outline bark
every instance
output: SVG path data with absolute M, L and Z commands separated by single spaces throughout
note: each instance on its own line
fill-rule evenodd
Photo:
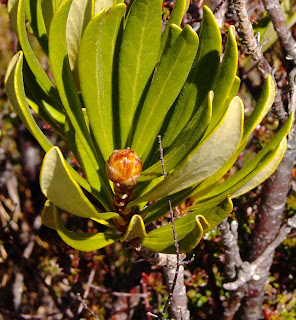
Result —
M 296 142 L 292 133 L 288 143 L 288 147 L 281 163 L 275 172 L 268 181 L 265 188 L 261 206 L 257 219 L 249 252 L 249 261 L 253 261 L 262 254 L 262 253 L 275 238 L 279 231 L 282 219 L 293 170 L 296 153 Z M 256 277 L 248 283 L 248 289 L 247 294 L 243 301 L 240 311 L 240 319 L 249 320 L 255 320 L 260 319 L 262 311 L 262 305 L 264 298 L 265 287 L 268 277 L 273 258 L 275 247 L 270 252 L 268 257 L 262 260 L 256 272 Z
M 180 320 L 190 320 L 190 315 L 189 311 L 187 307 L 187 303 L 186 288 L 184 284 L 184 266 L 180 265 L 177 279 L 173 294 L 171 305 L 171 319 Z M 175 276 L 176 270 L 177 259 L 176 255 L 168 254 L 167 257 L 167 263 L 164 268 L 164 272 L 167 282 L 168 287 L 171 288 L 173 284 Z
M 296 47 L 295 42 L 285 22 L 285 19 L 278 0 L 263 0 L 263 5 L 264 3 L 265 8 L 268 13 L 274 27 L 274 28 L 282 42 L 282 44 L 288 55 L 286 59 L 293 60 L 294 64 L 296 63 Z
M 257 65 L 259 71 L 265 80 L 271 73 L 272 76 L 272 69 L 271 67 L 265 58 L 257 41 L 254 34 L 251 22 L 249 20 L 247 13 L 245 2 L 244 0 L 233 0 L 235 9 L 236 10 L 239 22 L 239 33 L 247 50 L 252 56 L 252 58 Z M 274 111 L 281 123 L 284 123 L 286 120 L 288 115 L 285 110 L 279 90 L 275 81 L 275 98 L 273 106 Z

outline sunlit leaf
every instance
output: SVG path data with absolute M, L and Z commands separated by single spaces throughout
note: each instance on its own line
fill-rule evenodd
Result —
M 129 12 L 127 21 L 123 36 L 119 59 L 119 90 L 120 112 L 120 124 L 121 148 L 129 147 L 128 141 L 131 127 L 133 123 L 136 111 L 144 96 L 155 66 L 158 60 L 159 46 L 160 48 L 162 0 L 138 0 L 133 2 Z
M 48 199 L 61 209 L 78 216 L 86 218 L 94 217 L 100 219 L 104 219 L 106 220 L 119 215 L 115 212 L 105 213 L 99 213 L 92 203 L 86 197 L 79 186 L 73 178 L 67 168 L 66 163 L 60 151 L 57 147 L 52 147 L 43 160 L 40 176 L 40 186 L 43 193 Z

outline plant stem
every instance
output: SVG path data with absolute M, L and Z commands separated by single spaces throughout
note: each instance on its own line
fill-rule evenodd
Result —
M 259 71 L 265 80 L 270 73 L 272 76 L 272 69 L 271 67 L 265 58 L 257 41 L 254 34 L 251 22 L 249 20 L 247 13 L 245 2 L 244 0 L 233 0 L 236 12 L 238 17 L 239 23 L 239 34 L 242 38 L 243 42 L 257 65 Z M 275 84 L 275 98 L 273 108 L 280 122 L 283 123 L 286 121 L 288 115 L 284 107 L 283 102 L 274 77 L 273 77 Z

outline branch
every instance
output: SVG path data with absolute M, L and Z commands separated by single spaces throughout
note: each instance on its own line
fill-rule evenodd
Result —
M 80 293 L 77 293 L 76 296 L 79 301 L 85 310 L 87 310 L 96 320 L 100 320 L 98 316 L 91 310 L 89 308 L 83 299 L 81 298 Z
M 285 122 L 288 116 L 287 112 L 285 110 L 281 96 L 276 82 L 272 73 L 272 69 L 271 67 L 265 58 L 257 41 L 254 34 L 251 22 L 249 20 L 247 13 L 245 2 L 244 0 L 234 0 L 234 4 L 237 14 L 240 28 L 239 33 L 247 50 L 252 56 L 253 59 L 257 65 L 260 72 L 265 80 L 270 73 L 274 79 L 275 87 L 275 98 L 273 106 L 274 111 L 280 122 L 283 123 Z
M 178 244 L 174 221 L 174 215 L 170 197 L 167 197 L 168 200 L 170 216 L 172 227 L 175 248 L 176 250 L 176 255 L 167 255 L 167 265 L 164 269 L 165 274 L 166 274 L 169 291 L 169 295 L 166 302 L 160 318 L 163 319 L 173 299 L 174 303 L 171 307 L 172 316 L 176 319 L 189 319 L 189 312 L 187 308 L 186 289 L 184 285 L 184 267 L 181 265 L 179 249 L 179 244 Z M 160 158 L 164 179 L 167 175 L 164 165 L 163 150 L 161 144 L 161 137 L 162 136 L 158 135 L 158 139 L 160 154 Z M 169 265 L 173 265 L 173 267 L 169 267 Z M 174 292 L 175 288 L 177 290 Z
M 291 33 L 287 27 L 283 13 L 280 4 L 278 0 L 263 0 L 263 3 L 268 14 L 272 22 L 274 28 L 278 36 L 278 37 L 281 41 L 284 48 L 288 55 L 285 59 L 292 60 L 295 66 L 296 62 L 296 44 L 293 37 L 292 37 Z
M 222 243 L 224 247 L 225 253 L 225 272 L 226 276 L 230 279 L 234 279 L 236 275 L 236 267 L 240 267 L 242 263 L 240 256 L 239 251 L 237 240 L 237 222 L 235 221 L 232 222 L 232 227 L 230 230 L 229 224 L 226 218 L 218 227 L 221 233 L 222 239 Z
M 223 287 L 227 290 L 231 291 L 236 290 L 240 287 L 244 286 L 246 284 L 251 280 L 260 280 L 260 275 L 262 271 L 262 264 L 273 255 L 273 253 L 278 246 L 284 241 L 293 228 L 296 228 L 296 215 L 288 219 L 287 224 L 283 226 L 280 230 L 279 234 L 277 236 L 268 246 L 258 258 L 251 263 L 244 261 L 239 271 L 237 280 L 224 284 Z

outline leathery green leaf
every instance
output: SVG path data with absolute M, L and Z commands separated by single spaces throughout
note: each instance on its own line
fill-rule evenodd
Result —
M 148 225 L 159 218 L 167 214 L 168 214 L 169 210 L 167 198 L 164 198 L 148 206 L 143 210 L 140 212 L 141 214 L 144 218 L 145 225 Z M 170 197 L 173 208 L 177 206 L 181 203 L 187 199 L 189 194 L 190 194 L 191 189 L 189 188 L 190 189 L 180 191 L 179 193 L 175 194 Z
M 288 133 L 291 127 L 293 120 L 294 114 L 292 113 L 288 119 L 279 131 L 267 146 L 263 149 L 250 161 L 240 170 L 234 175 L 228 179 L 223 183 L 217 186 L 204 196 L 202 197 L 193 194 L 192 197 L 198 197 L 198 201 L 204 201 L 204 199 L 209 199 L 217 197 L 217 196 L 222 197 L 226 194 L 232 194 L 236 190 L 241 187 L 252 179 L 256 175 L 274 159 L 278 155 L 283 152 L 284 144 L 283 139 Z M 269 172 L 273 165 L 271 163 L 271 167 L 267 171 Z M 278 160 L 275 160 L 274 164 Z
M 105 194 L 104 190 L 102 190 L 101 185 L 99 174 L 95 170 L 89 157 L 85 150 L 85 149 L 73 127 L 69 121 L 66 121 L 65 128 L 65 132 L 67 136 L 67 140 L 72 151 L 82 168 L 92 189 L 92 194 L 97 198 L 107 211 L 112 211 L 112 207 L 113 197 L 108 194 Z M 88 117 L 87 117 L 85 109 L 83 109 L 86 124 L 89 126 L 88 121 Z
M 80 88 L 78 72 L 78 53 L 80 46 L 83 33 L 87 25 L 91 19 L 92 13 L 92 0 L 73 0 L 71 5 L 67 19 L 66 34 L 67 46 L 67 50 L 69 59 L 70 67 L 73 73 L 73 77 L 74 77 L 77 88 Z M 91 53 L 91 50 L 88 51 Z
M 140 238 L 147 237 L 147 233 L 146 232 L 144 223 L 142 217 L 138 215 L 133 215 L 132 217 L 125 233 L 120 240 L 121 242 L 126 241 L 130 241 L 137 238 L 142 239 Z
M 120 239 L 120 237 L 111 234 L 103 233 L 83 233 L 73 232 L 69 230 L 65 227 L 58 211 L 58 207 L 54 206 L 53 211 L 56 226 L 56 230 L 63 241 L 70 246 L 75 249 L 82 251 L 88 252 L 100 249 Z
M 274 83 L 271 76 L 268 76 L 264 88 L 253 112 L 247 120 L 244 125 L 244 131 L 240 146 L 226 164 L 216 173 L 204 181 L 196 188 L 192 197 L 198 197 L 198 198 L 202 196 L 215 187 L 215 186 L 228 170 L 230 169 L 237 159 L 239 155 L 245 147 L 248 141 L 250 135 L 255 128 L 260 123 L 271 107 L 273 102 L 274 96 Z
M 162 34 L 161 39 L 161 45 L 159 57 L 163 54 L 164 50 L 168 37 L 169 33 L 169 29 L 172 24 L 174 24 L 178 26 L 180 26 L 183 18 L 188 9 L 190 2 L 189 0 L 176 0 L 175 3 L 173 10 L 170 15 L 170 17 Z
M 180 239 L 179 246 L 179 252 L 181 253 L 185 253 L 190 251 L 194 249 L 199 243 L 203 235 L 203 232 L 208 230 L 209 226 L 208 222 L 207 221 L 203 216 L 199 215 L 197 215 L 195 219 L 195 228 L 181 240 Z M 164 253 L 168 253 L 175 254 L 176 250 L 175 246 L 171 246 L 170 248 L 166 249 Z
M 52 127 L 59 133 L 59 130 L 63 136 L 63 128 L 65 121 L 65 117 L 64 113 L 59 110 L 63 110 L 62 106 L 57 107 L 54 102 L 44 91 L 37 81 L 35 77 L 27 65 L 26 61 L 24 61 L 23 69 L 23 73 L 25 86 L 25 90 L 27 97 L 34 103 L 35 107 L 33 106 L 34 111 L 39 115 Z
M 60 104 L 60 100 L 59 95 L 55 87 L 48 76 L 36 57 L 34 53 L 27 37 L 26 27 L 25 22 L 25 0 L 18 0 L 17 22 L 18 32 L 18 38 L 23 51 L 27 62 L 31 70 L 35 76 L 37 80 L 47 94 L 55 101 L 57 106 L 61 105 Z
M 112 8 L 113 5 L 115 5 L 116 0 L 96 0 L 95 3 L 94 9 L 94 13 L 95 15 L 99 13 L 102 9 L 105 9 L 107 11 L 111 8 Z
M 243 136 L 242 143 L 247 142 L 248 139 L 251 133 L 262 120 L 270 109 L 274 101 L 275 93 L 275 87 L 274 82 L 271 75 L 269 75 L 265 83 L 264 89 L 263 90 L 258 101 L 254 110 L 251 115 L 247 120 L 244 127 L 244 132 Z
M 46 152 L 53 146 L 51 142 L 47 139 L 43 133 L 37 125 L 31 113 L 27 103 L 24 88 L 22 72 L 23 54 L 20 50 L 13 58 L 8 66 L 5 78 L 5 89 L 10 101 L 17 113 L 20 118 L 41 146 L 45 152 Z M 89 192 L 91 192 L 91 189 L 87 182 L 68 164 L 67 165 L 75 179 L 83 188 Z
M 52 143 L 48 140 L 40 129 L 37 125 L 31 113 L 28 105 L 26 101 L 26 97 L 24 89 L 23 76 L 22 70 L 23 62 L 23 55 L 22 51 L 18 51 L 13 58 L 9 64 L 6 74 L 5 81 L 5 89 L 10 101 L 18 115 L 22 121 L 26 126 L 44 150 L 47 151 L 52 147 Z
M 175 168 L 182 162 L 186 157 L 198 144 L 202 138 L 210 122 L 212 114 L 212 104 L 213 96 L 212 92 L 209 92 L 207 102 L 202 105 L 188 124 L 184 129 L 181 134 L 170 148 L 164 150 L 164 160 L 166 171 L 169 172 Z M 143 181 L 155 178 L 155 177 L 162 176 L 162 168 L 159 158 L 156 163 L 143 171 L 138 181 Z
M 48 40 L 47 33 L 43 17 L 42 6 L 42 0 L 26 0 L 26 13 L 27 17 L 37 39 L 47 56 L 48 54 Z
M 182 28 L 181 28 L 174 24 L 171 24 L 169 27 L 168 35 L 163 52 L 163 56 L 167 51 L 170 47 L 171 47 L 182 31 Z
M 231 26 L 228 33 L 227 41 L 222 63 L 220 66 L 215 82 L 213 89 L 214 93 L 213 108 L 213 116 L 210 124 L 207 130 L 207 133 L 210 133 L 216 126 L 219 122 L 222 115 L 227 107 L 225 103 L 231 91 L 232 86 L 236 76 L 238 59 L 238 55 L 237 44 L 235 38 L 235 30 L 234 26 Z
M 239 97 L 235 97 L 232 101 L 226 114 L 224 119 L 219 127 L 195 150 L 187 157 L 186 161 L 182 163 L 162 181 L 149 192 L 141 197 L 139 199 L 149 201 L 149 200 L 162 198 L 168 195 L 172 194 L 196 184 L 210 176 L 219 170 L 231 157 L 239 145 L 242 137 L 243 118 L 244 107 Z
M 55 207 L 54 209 L 55 205 L 49 200 L 46 200 L 43 209 L 41 213 L 41 216 L 42 224 L 50 228 L 55 230 L 57 229 L 55 217 L 54 213 Z
M 231 197 L 228 195 L 222 202 L 215 206 L 212 210 L 208 210 L 203 216 L 204 216 L 209 226 L 207 230 L 206 231 L 212 230 L 229 216 L 233 209 L 233 204 L 231 200 Z M 199 210 L 193 211 L 194 212 L 198 213 L 200 209 L 201 208 L 197 209 Z
M 71 71 L 67 54 L 66 41 L 66 21 L 72 0 L 66 0 L 62 2 L 52 20 L 49 36 L 49 56 L 55 81 L 66 112 L 86 151 L 87 152 L 96 171 L 100 170 L 98 162 L 100 158 L 96 153 L 96 151 L 85 123 L 81 105 L 75 86 Z
M 7 8 L 9 16 L 10 23 L 12 27 L 12 28 L 15 33 L 18 39 L 18 32 L 17 19 L 18 1 L 19 0 L 8 0 L 7 4 Z
M 174 221 L 178 242 L 181 246 L 180 249 L 184 252 L 191 250 L 198 244 L 202 235 L 203 231 L 213 227 L 213 217 L 219 217 L 221 218 L 229 215 L 232 210 L 232 202 L 228 196 L 224 201 L 213 206 L 213 204 L 201 207 L 198 211 L 194 211 Z M 158 252 L 171 253 L 175 253 L 173 234 L 171 222 L 163 227 L 154 230 L 149 233 L 147 238 L 144 238 L 141 244 L 147 248 Z M 193 236 L 190 243 L 190 234 Z
M 79 74 L 81 82 L 81 86 L 82 94 L 85 104 L 93 133 L 105 161 L 107 161 L 109 157 L 114 150 L 113 123 L 113 112 L 112 101 L 113 97 L 112 86 L 112 75 L 114 54 L 118 31 L 126 8 L 124 4 L 119 4 L 111 8 L 106 16 L 103 11 L 94 17 L 87 27 L 83 37 L 79 53 Z
M 171 47 L 161 61 L 155 74 L 148 92 L 138 120 L 132 144 L 132 149 L 136 151 L 140 158 L 144 161 L 143 156 L 146 150 L 150 150 L 154 142 L 161 127 L 163 121 L 168 111 L 177 97 L 188 75 L 197 51 L 198 45 L 198 37 L 191 27 L 187 25 Z
M 273 174 L 282 159 L 283 156 L 286 150 L 287 145 L 287 141 L 286 137 L 285 137 L 280 144 L 275 155 L 271 161 L 260 171 L 250 180 L 231 194 L 232 198 L 235 198 L 239 196 L 248 192 L 262 183 Z
M 158 61 L 158 56 L 160 44 L 161 28 L 162 0 L 138 0 L 134 1 L 129 11 L 128 18 L 124 32 L 120 50 L 119 63 L 119 90 L 121 146 L 123 148 L 129 145 L 128 141 L 131 127 L 135 117 L 135 113 L 149 83 L 155 66 Z
M 208 93 L 213 87 L 213 82 L 216 76 L 220 62 L 221 45 L 222 41 L 219 27 L 211 10 L 204 6 L 203 13 L 203 17 L 200 34 L 200 38 L 197 56 L 192 69 L 184 86 L 174 105 L 174 111 L 172 115 L 170 115 L 170 120 L 165 131 L 162 141 L 163 148 L 166 148 L 173 144 L 174 140 L 179 134 L 200 106 L 206 97 Z
M 40 176 L 40 184 L 43 194 L 52 202 L 61 209 L 78 216 L 86 218 L 94 217 L 100 219 L 106 220 L 118 216 L 118 214 L 114 212 L 104 213 L 99 213 L 93 205 L 84 194 L 79 186 L 73 178 L 67 168 L 66 163 L 58 147 L 53 147 L 46 153 L 42 166 Z

